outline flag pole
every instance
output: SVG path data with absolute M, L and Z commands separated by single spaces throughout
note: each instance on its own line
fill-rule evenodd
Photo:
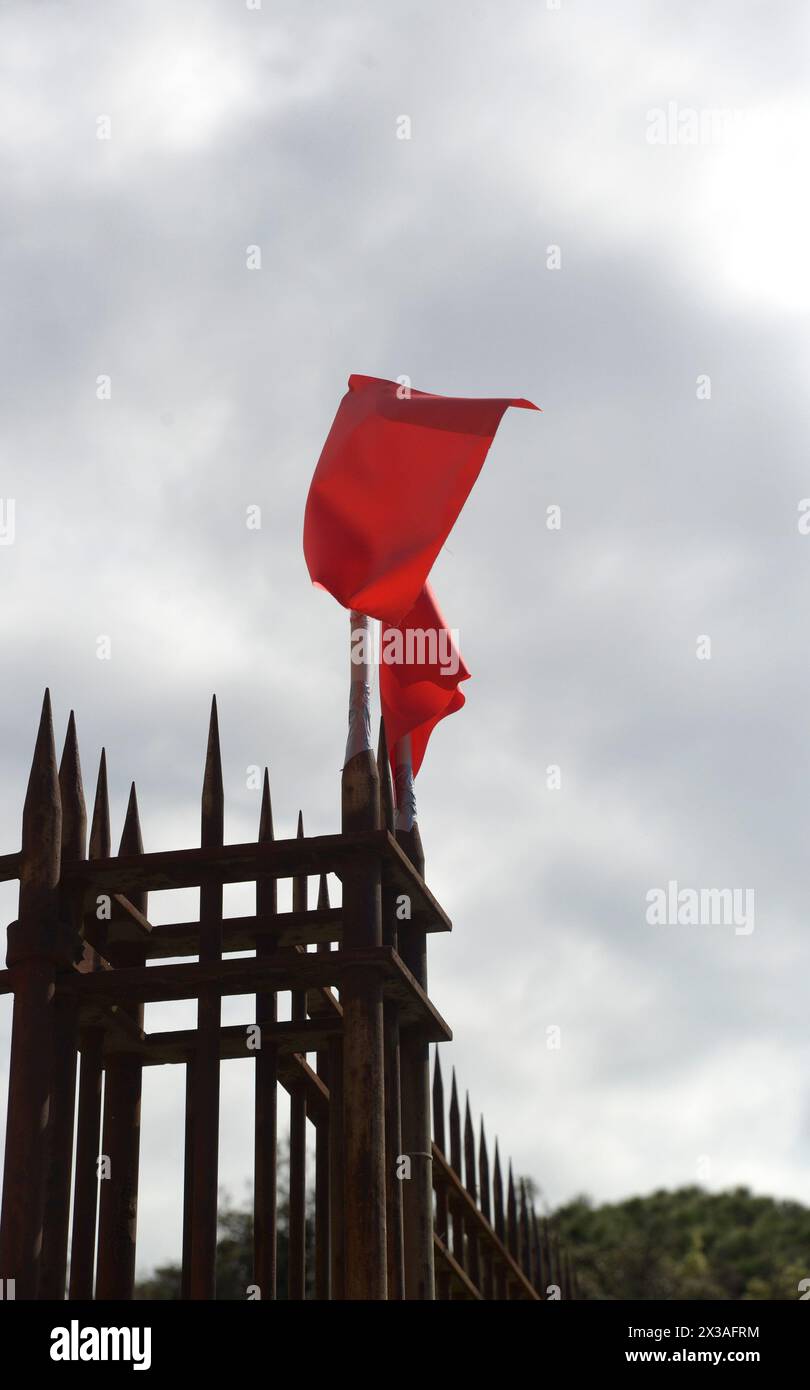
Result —
M 370 649 L 372 640 L 371 621 L 367 615 L 351 609 L 350 622 L 351 666 L 347 740 L 344 766 L 348 765 L 351 759 L 372 749 L 371 732 L 371 662 Z
M 413 771 L 411 735 L 408 733 L 398 740 L 395 747 L 395 826 L 397 838 L 420 874 L 424 876 L 424 857 L 418 823 Z

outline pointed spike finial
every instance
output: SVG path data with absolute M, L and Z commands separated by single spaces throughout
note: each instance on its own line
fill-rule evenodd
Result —
M 465 1185 L 473 1200 L 477 1200 L 477 1180 L 475 1140 L 468 1093 L 467 1092 L 465 1107 L 464 1138 L 465 1178 Z
M 293 911 L 308 911 L 308 878 L 306 873 L 294 875 L 292 883 L 292 905 Z M 299 809 L 296 838 L 300 840 L 305 838 L 302 811 Z
M 94 859 L 110 857 L 111 847 L 111 832 L 107 777 L 106 752 L 102 746 L 99 764 L 89 843 L 89 858 Z
M 274 841 L 274 831 L 268 767 L 264 767 L 264 773 L 258 835 L 258 843 L 267 843 Z M 262 874 L 256 881 L 256 910 L 258 914 L 276 915 L 277 907 L 277 880 Z
M 384 721 L 382 715 L 380 719 L 377 758 L 377 764 L 380 782 L 380 796 L 381 822 L 382 828 L 386 829 L 393 834 L 395 829 L 395 814 L 394 793 Z
M 264 773 L 259 828 L 258 841 L 263 843 L 274 840 L 274 834 L 271 797 L 268 768 L 265 766 Z
M 217 846 L 223 844 L 224 828 L 224 795 L 216 697 L 215 694 L 212 699 L 201 803 L 201 842 L 203 847 Z
M 449 1105 L 449 1123 L 450 1157 L 451 1166 L 460 1179 L 462 1175 L 462 1159 L 460 1115 L 455 1067 L 452 1072 L 450 1107 Z
M 318 910 L 326 910 L 330 908 L 330 903 L 328 883 L 326 873 L 320 874 L 317 904 Z
M 55 890 L 60 876 L 62 809 L 54 739 L 50 692 L 45 690 L 22 816 L 19 917 L 21 922 L 27 917 L 40 915 L 47 921 L 54 913 L 56 906 Z
M 493 1214 L 495 1231 L 501 1241 L 505 1241 L 505 1217 L 503 1183 L 498 1141 L 496 1136 L 494 1151 L 493 1176 Z
M 485 1134 L 483 1115 L 480 1122 L 479 1145 L 479 1185 L 481 1210 L 487 1220 L 491 1220 L 490 1185 L 489 1160 Z
M 135 856 L 143 854 L 143 845 L 137 799 L 136 787 L 134 781 L 132 781 L 119 849 L 119 856 Z M 134 890 L 126 894 L 134 906 L 145 916 L 147 911 L 147 893 Z
M 63 859 L 81 860 L 85 858 L 87 819 L 74 711 L 71 710 L 58 774 L 62 809 L 61 854 Z
M 507 1243 L 510 1252 L 514 1259 L 518 1258 L 519 1248 L 517 1207 L 516 1194 L 511 1160 L 510 1159 L 508 1170 L 506 1223 Z
M 432 1093 L 433 1139 L 440 1151 L 444 1154 L 446 1141 L 445 1130 L 444 1101 L 444 1093 L 439 1051 L 437 1046 L 435 1058 Z
M 119 847 L 119 855 L 124 856 L 143 854 L 143 847 L 135 781 L 131 784 L 124 824 Z

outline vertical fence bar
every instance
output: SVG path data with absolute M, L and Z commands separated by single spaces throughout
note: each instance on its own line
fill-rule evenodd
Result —
M 343 1090 L 345 1193 L 345 1295 L 351 1300 L 385 1300 L 387 1296 L 387 1238 L 386 1233 L 384 1056 L 382 979 L 374 969 L 364 966 L 345 969 L 341 979 L 341 1001 L 343 1008 Z M 341 785 L 342 831 L 377 830 L 380 824 L 380 789 L 376 760 L 371 748 L 369 714 L 370 682 L 370 651 L 360 661 L 352 660 L 349 735 Z M 343 882 L 343 948 L 349 958 L 354 949 L 381 945 L 381 879 L 379 862 L 370 860 L 346 870 Z M 355 642 L 369 639 L 369 619 L 353 611 L 350 616 L 353 657 L 356 651 Z
M 191 1204 L 191 1263 L 190 1296 L 192 1300 L 213 1300 L 216 1296 L 216 1279 L 220 1072 L 221 993 L 215 984 L 201 989 L 198 999 L 196 1047 L 193 1070 L 194 1107 L 192 1129 L 194 1171 Z M 224 839 L 224 796 L 216 697 L 212 701 L 201 803 L 201 845 L 204 849 L 222 846 Z M 206 881 L 200 886 L 200 924 L 199 957 L 201 966 L 217 964 L 222 957 L 222 926 L 223 892 L 221 883 Z
M 57 997 L 54 1010 L 54 1063 L 50 1098 L 49 1153 L 45 1200 L 42 1263 L 39 1297 L 44 1299 L 61 1300 L 65 1298 L 75 1111 L 78 1034 L 78 1006 L 74 996 Z M 59 780 L 62 809 L 61 862 L 85 859 L 87 821 L 74 712 L 70 711 L 68 726 L 59 771 Z M 68 897 L 60 891 L 60 909 L 78 942 L 81 929 L 81 895 Z
M 433 1087 L 433 1134 L 435 1145 L 446 1158 L 446 1149 L 443 1080 L 441 1072 L 438 1047 L 435 1056 Z M 450 1250 L 449 1213 L 448 1194 L 443 1186 L 436 1194 L 436 1230 L 445 1247 Z M 446 1301 L 450 1299 L 451 1289 L 449 1272 L 442 1268 L 436 1271 L 436 1295 L 437 1299 Z
M 315 1298 L 320 1301 L 328 1300 L 330 1296 L 330 1139 L 331 1103 L 316 1127 L 315 1225 Z M 330 1060 L 328 1047 L 320 1047 L 316 1053 L 316 1071 L 329 1089 L 330 1083 Z M 317 907 L 319 911 L 329 910 L 330 905 L 326 874 L 320 874 Z M 320 941 L 317 946 L 317 953 L 329 954 L 331 949 L 330 941 Z
M 384 1060 L 387 1258 L 389 1301 L 401 1301 L 405 1296 L 405 1268 L 403 1214 L 403 1182 L 398 1173 L 398 1166 L 403 1147 L 401 1104 L 399 1011 L 394 1000 L 385 1000 L 384 1005 Z M 393 834 L 395 827 L 394 797 L 384 722 L 380 719 L 377 764 L 380 785 L 380 811 L 382 827 Z M 394 887 L 382 887 L 382 942 L 398 950 L 397 918 L 396 913 L 397 893 Z
M 519 1262 L 526 1277 L 531 1281 L 531 1271 L 528 1210 L 525 1183 L 521 1178 L 520 1185 L 520 1201 L 518 1235 L 519 1253 Z
M 2 1210 L 0 1222 L 0 1278 L 14 1280 L 17 1299 L 36 1299 L 39 1285 L 47 1156 L 47 1129 L 53 1041 L 53 992 L 56 964 L 60 957 L 58 923 L 58 885 L 60 874 L 61 804 L 49 694 L 46 690 L 23 811 L 18 921 L 8 928 L 8 962 L 14 993 Z
M 406 1283 L 406 1297 L 410 1300 L 432 1301 L 435 1296 L 435 1279 L 433 1255 L 433 1214 L 430 1099 L 429 1046 L 417 1032 L 410 1030 L 401 1037 L 400 1056 L 403 1149 L 411 1156 L 412 1176 L 403 1195 L 403 1213 Z M 395 780 L 397 840 L 419 874 L 424 877 L 425 861 L 416 813 L 409 735 L 397 743 Z M 426 931 L 410 922 L 399 934 L 399 954 L 424 991 L 428 988 Z
M 101 1181 L 96 1297 L 100 1300 L 130 1300 L 133 1296 L 135 1269 L 142 1071 L 141 1061 L 137 1056 L 111 1056 L 107 1062 L 104 1088 L 103 1153 L 109 1164 L 109 1176 Z M 136 856 L 144 853 L 134 781 L 131 790 L 118 854 Z M 139 1028 L 143 1028 L 144 1004 L 121 1006 Z M 133 891 L 129 896 L 133 905 L 146 917 L 147 893 Z M 134 966 L 144 966 L 145 952 L 135 945 L 128 953 L 128 963 Z
M 98 1160 L 100 1147 L 104 1030 L 98 1027 L 87 1027 L 80 1030 L 80 1059 L 72 1238 L 71 1245 L 69 1295 L 71 1300 L 90 1300 L 93 1296 L 98 1194 Z M 110 818 L 107 782 L 106 753 L 102 747 L 97 780 L 89 844 L 90 860 L 110 857 L 111 845 Z M 94 953 L 93 964 L 99 969 L 98 956 Z
M 467 1094 L 465 1108 L 464 1141 L 464 1164 L 465 1168 L 464 1179 L 466 1188 L 475 1205 L 478 1205 L 475 1141 L 469 1102 L 469 1094 Z M 479 1244 L 475 1225 L 471 1219 L 468 1227 L 467 1238 L 467 1247 L 468 1271 L 470 1278 L 480 1293 L 481 1277 L 481 1268 Z
M 557 1266 L 555 1260 L 549 1223 L 546 1218 L 543 1223 L 543 1228 L 545 1260 L 548 1284 L 554 1286 L 559 1286 L 559 1278 Z
M 484 1127 L 483 1115 L 480 1124 L 479 1149 L 479 1169 L 480 1209 L 487 1221 L 492 1224 L 490 1189 L 489 1162 Z M 482 1255 L 482 1292 L 485 1300 L 490 1301 L 494 1298 L 494 1284 L 493 1261 L 489 1251 L 485 1251 Z
M 493 1216 L 495 1233 L 502 1244 L 506 1246 L 506 1229 L 503 1184 L 498 1142 L 496 1137 L 494 1154 L 493 1177 Z M 508 1283 L 504 1268 L 499 1263 L 495 1279 L 495 1297 L 499 1300 L 505 1300 L 508 1296 Z
M 185 1065 L 184 1126 L 183 1228 L 182 1241 L 181 1286 L 181 1299 L 188 1301 L 191 1297 L 193 1186 L 194 1180 L 194 1142 L 195 1070 L 196 1057 L 193 1049 Z
M 335 1038 L 329 1044 L 329 1154 L 330 1194 L 330 1295 L 332 1300 L 344 1300 L 346 1296 L 345 1271 L 345 1187 L 343 1107 L 343 1047 L 342 1038 Z
M 536 1211 L 533 1209 L 531 1214 L 532 1224 L 532 1233 L 535 1256 L 536 1279 L 535 1286 L 538 1292 L 545 1301 L 546 1297 L 546 1287 L 548 1281 L 546 1275 L 543 1245 Z
M 274 1300 L 277 1296 L 277 1125 L 278 1049 L 260 1034 L 263 1026 L 273 1026 L 277 1017 L 276 993 L 265 991 L 256 994 L 256 1020 L 260 1030 L 255 1059 L 255 1091 L 254 1244 L 254 1280 L 259 1285 L 261 1299 Z M 263 874 L 256 880 L 256 914 L 264 917 L 277 915 L 277 880 Z M 258 837 L 260 843 L 271 842 L 274 838 L 269 776 L 265 767 Z M 265 959 L 276 951 L 277 943 L 263 935 L 257 944 L 256 957 Z
M 460 1181 L 462 1176 L 462 1156 L 460 1116 L 455 1069 L 453 1069 L 452 1074 L 449 1114 L 450 1165 Z M 452 1220 L 452 1253 L 457 1262 L 462 1268 L 466 1268 L 463 1214 L 457 1199 L 451 1199 L 450 1208 Z
M 516 1197 L 511 1160 L 508 1167 L 506 1228 L 507 1240 L 507 1247 L 515 1262 L 519 1264 L 519 1238 L 517 1208 Z M 520 1299 L 520 1292 L 516 1288 L 514 1296 Z M 511 1282 L 507 1275 L 507 1283 L 511 1290 Z
M 305 1298 L 306 1276 L 306 1093 L 302 1085 L 295 1085 L 290 1092 L 289 1240 L 288 1265 L 288 1299 L 299 1301 Z M 306 912 L 308 905 L 308 877 L 304 874 L 293 877 L 292 894 L 292 907 L 294 912 Z M 306 1021 L 306 991 L 296 990 L 292 992 L 292 1022 Z M 304 838 L 302 814 L 299 810 L 297 833 L 299 840 Z

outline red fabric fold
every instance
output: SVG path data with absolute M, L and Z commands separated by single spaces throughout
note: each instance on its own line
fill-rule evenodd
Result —
M 438 607 L 429 583 L 423 589 L 416 603 L 399 625 L 383 625 L 380 653 L 380 694 L 387 741 L 393 765 L 395 745 L 405 734 L 410 734 L 413 774 L 419 771 L 431 733 L 439 721 L 464 706 L 465 696 L 458 686 L 471 675 L 460 656 L 454 637 Z
M 408 389 L 383 379 L 352 375 L 313 475 L 307 501 L 304 526 L 304 552 L 311 578 L 345 606 L 391 623 L 399 623 L 416 603 L 437 556 L 459 514 L 480 471 L 503 413 L 510 405 L 538 409 L 523 399 L 484 399 L 443 397 Z
M 304 552 L 312 582 L 330 592 L 343 606 L 383 620 L 379 689 L 391 757 L 399 740 L 410 733 L 414 776 L 419 771 L 430 735 L 439 721 L 466 703 L 459 684 L 470 677 L 426 579 L 476 480 L 506 408 L 539 409 L 526 399 L 438 397 L 374 377 L 352 375 L 318 462 L 308 494 L 304 524 Z

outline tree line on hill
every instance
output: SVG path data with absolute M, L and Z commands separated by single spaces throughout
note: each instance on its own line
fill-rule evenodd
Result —
M 549 1220 L 570 1253 L 577 1274 L 581 1298 L 596 1300 L 801 1300 L 803 1279 L 810 1296 L 810 1210 L 797 1202 L 753 1195 L 746 1187 L 710 1194 L 696 1185 L 608 1204 L 595 1205 L 587 1196 L 578 1197 L 550 1214 Z M 245 1299 L 252 1280 L 252 1213 L 227 1202 L 221 1211 L 217 1259 L 217 1299 Z M 137 1284 L 136 1297 L 140 1299 L 180 1299 L 180 1264 L 167 1263 Z M 279 1299 L 286 1298 L 288 1200 L 282 1184 L 279 1194 L 278 1281 Z M 307 1224 L 308 1246 L 313 1247 L 314 1216 L 311 1199 Z

